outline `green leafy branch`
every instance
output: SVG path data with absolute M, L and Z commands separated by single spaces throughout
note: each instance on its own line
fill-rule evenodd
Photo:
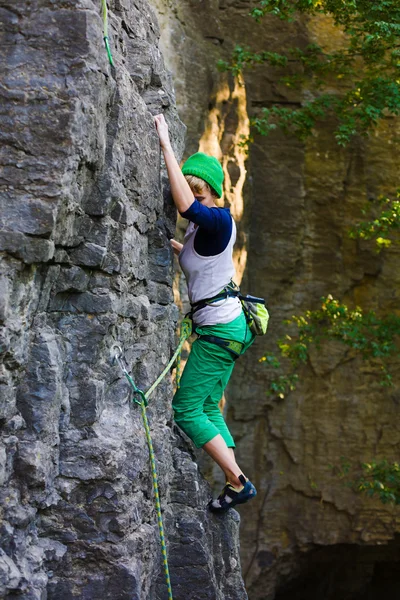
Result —
M 290 392 L 295 390 L 299 377 L 297 373 L 293 372 L 285 375 L 279 375 L 271 382 L 268 390 L 267 391 L 267 395 L 284 399 L 288 394 Z M 262 357 L 259 361 L 269 367 L 275 369 L 281 369 L 281 363 L 274 354 L 268 353 Z
M 400 504 L 400 465 L 398 462 L 390 463 L 386 460 L 379 462 L 364 463 L 362 466 L 363 473 L 355 482 L 357 491 L 365 493 L 370 496 L 377 495 L 383 504 L 388 503 Z
M 320 310 L 308 311 L 302 316 L 294 316 L 285 322 L 289 325 L 295 325 L 297 329 L 295 336 L 286 335 L 278 344 L 282 355 L 290 359 L 294 365 L 307 361 L 309 347 L 314 344 L 318 347 L 323 339 L 333 339 L 338 340 L 360 353 L 364 359 L 373 358 L 383 358 L 400 353 L 397 336 L 400 336 L 400 317 L 394 314 L 389 314 L 379 318 L 374 311 L 365 312 L 360 308 L 351 309 L 329 295 L 327 298 L 323 298 Z
M 362 222 L 350 231 L 350 237 L 354 239 L 375 240 L 378 250 L 389 247 L 393 241 L 388 236 L 395 230 L 400 229 L 400 191 L 399 189 L 395 200 L 388 198 L 381 198 L 379 203 L 385 207 L 375 219 L 368 221 Z
M 264 107 L 261 111 L 261 115 L 250 120 L 252 126 L 260 135 L 267 135 L 273 130 L 279 128 L 286 134 L 293 134 L 301 140 L 305 140 L 311 133 L 315 126 L 317 121 L 325 117 L 327 112 L 337 101 L 332 95 L 323 95 L 311 102 L 307 103 L 299 109 L 295 110 L 283 107 L 275 106 L 268 108 Z
M 381 374 L 381 385 L 386 386 L 393 386 L 392 376 L 389 372 L 385 363 L 389 357 L 400 355 L 400 317 L 394 314 L 389 314 L 379 318 L 373 311 L 365 312 L 360 308 L 351 309 L 330 296 L 322 299 L 321 307 L 313 311 L 306 311 L 305 315 L 295 316 L 284 322 L 295 330 L 292 334 L 287 334 L 277 342 L 280 354 L 280 358 L 286 360 L 291 369 L 290 375 L 280 375 L 271 383 L 268 393 L 283 398 L 291 391 L 295 389 L 298 379 L 297 370 L 301 364 L 305 364 L 309 359 L 309 351 L 312 346 L 319 348 L 324 341 L 337 340 L 359 353 L 364 360 L 376 359 L 380 362 Z M 282 369 L 281 361 L 272 354 L 267 354 L 259 360 L 274 369 Z
M 349 460 L 341 456 L 341 464 L 339 468 L 332 468 L 340 478 L 346 481 L 346 485 L 359 493 L 363 493 L 369 496 L 377 496 L 384 505 L 388 503 L 398 505 L 400 504 L 400 463 L 396 462 L 390 462 L 386 460 L 378 461 L 373 461 L 361 464 L 361 468 L 353 466 Z
M 324 93 L 305 103 L 298 109 L 283 107 L 276 105 L 262 108 L 259 115 L 250 119 L 251 126 L 261 135 L 267 135 L 273 130 L 279 128 L 286 134 L 291 134 L 303 141 L 307 139 L 318 125 L 330 115 L 336 117 L 338 124 L 334 133 L 338 145 L 346 146 L 355 135 L 367 135 L 385 115 L 388 110 L 394 115 L 400 115 L 400 83 L 394 82 L 388 77 L 378 76 L 369 80 L 365 79 L 356 82 L 354 89 L 349 90 L 342 96 L 332 93 Z M 292 86 L 287 77 L 286 82 Z

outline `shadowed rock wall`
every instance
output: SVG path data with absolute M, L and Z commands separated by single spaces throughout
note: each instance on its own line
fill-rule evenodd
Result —
M 109 31 L 116 68 L 110 68 L 103 44 L 100 2 L 38 0 L 0 3 L 2 77 L 0 87 L 1 150 L 0 163 L 1 220 L 0 243 L 1 276 L 0 483 L 0 598 L 64 600 L 75 599 L 149 600 L 166 598 L 154 505 L 148 452 L 139 408 L 130 402 L 131 393 L 117 366 L 110 362 L 110 346 L 118 340 L 137 383 L 145 390 L 154 381 L 172 353 L 177 312 L 172 297 L 172 254 L 168 240 L 175 230 L 175 213 L 160 177 L 160 150 L 151 115 L 165 110 L 178 156 L 183 152 L 184 128 L 176 112 L 171 84 L 158 47 L 158 28 L 154 13 L 145 1 L 114 0 L 110 4 Z M 172 387 L 168 377 L 151 399 L 148 412 L 157 459 L 174 599 L 246 599 L 238 557 L 238 514 L 223 520 L 212 519 L 205 510 L 209 492 L 184 440 L 172 428 L 171 407 Z
M 341 344 L 331 343 L 318 352 L 312 352 L 310 363 L 301 370 L 299 388 L 283 401 L 267 398 L 266 391 L 273 374 L 256 360 L 268 350 L 275 350 L 275 342 L 284 332 L 283 319 L 319 306 L 321 296 L 329 294 L 352 305 L 379 311 L 399 311 L 399 246 L 377 256 L 373 245 L 349 240 L 348 231 L 361 217 L 364 205 L 381 194 L 393 194 L 399 183 L 400 130 L 398 120 L 388 117 L 367 140 L 355 140 L 347 150 L 339 149 L 333 136 L 334 123 L 325 124 L 306 145 L 277 133 L 266 138 L 257 136 L 245 163 L 246 177 L 242 190 L 243 213 L 240 219 L 239 253 L 245 266 L 243 289 L 267 298 L 271 314 L 270 333 L 238 361 L 228 393 L 228 422 L 238 444 L 238 461 L 260 490 L 252 508 L 242 507 L 241 546 L 243 570 L 251 600 L 298 598 L 324 600 L 336 598 L 380 598 L 383 592 L 396 595 L 399 583 L 399 510 L 353 493 L 331 467 L 345 457 L 357 463 L 374 459 L 399 460 L 399 389 L 384 389 L 379 383 L 379 363 L 367 364 Z M 249 45 L 255 50 L 281 51 L 315 41 L 328 46 L 343 42 L 328 20 L 298 22 L 289 25 L 267 17 L 258 27 L 248 16 L 251 5 L 248 1 L 227 0 L 198 2 L 167 0 L 154 0 L 160 19 L 164 56 L 175 77 L 178 108 L 188 126 L 187 154 L 201 148 L 230 157 L 230 172 L 240 174 L 241 164 L 237 159 L 238 133 L 243 112 L 235 99 L 236 82 L 217 72 L 216 60 L 228 58 L 235 42 Z M 282 74 L 275 69 L 261 67 L 245 73 L 244 80 L 248 116 L 255 116 L 263 105 L 298 106 L 307 95 L 291 90 L 277 81 Z M 228 184 L 225 190 L 227 202 L 235 209 L 239 201 Z M 399 365 L 393 360 L 392 372 L 398 379 Z

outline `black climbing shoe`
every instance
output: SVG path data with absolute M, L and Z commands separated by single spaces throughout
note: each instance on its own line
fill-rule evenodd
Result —
M 238 504 L 242 504 L 255 497 L 257 493 L 256 489 L 253 484 L 242 475 L 240 475 L 239 479 L 243 486 L 242 490 L 238 491 L 229 484 L 225 485 L 221 493 L 217 499 L 214 499 L 209 502 L 208 507 L 212 513 L 223 513 Z

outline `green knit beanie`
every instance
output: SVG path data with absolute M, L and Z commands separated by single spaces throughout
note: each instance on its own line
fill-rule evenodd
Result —
M 218 160 L 214 157 L 205 154 L 201 152 L 197 152 L 187 159 L 182 168 L 182 173 L 185 175 L 192 175 L 200 178 L 209 184 L 216 193 L 219 199 L 222 195 L 223 191 L 222 186 L 224 178 L 223 170 Z

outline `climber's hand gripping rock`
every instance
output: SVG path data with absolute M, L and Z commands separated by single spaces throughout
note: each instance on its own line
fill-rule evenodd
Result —
M 160 140 L 160 144 L 163 149 L 167 148 L 171 145 L 169 136 L 168 125 L 163 114 L 159 114 L 154 116 L 154 120 L 157 132 Z

